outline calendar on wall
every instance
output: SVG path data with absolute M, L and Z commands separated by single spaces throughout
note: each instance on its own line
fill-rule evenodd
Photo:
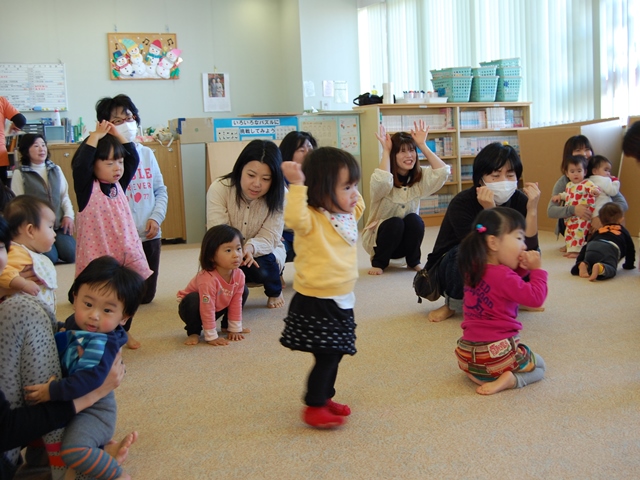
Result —
M 14 64 L 0 63 L 0 96 L 4 96 L 12 105 L 20 111 L 39 111 L 68 110 L 65 64 Z

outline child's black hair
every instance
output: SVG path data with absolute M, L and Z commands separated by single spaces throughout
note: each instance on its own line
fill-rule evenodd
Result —
M 458 265 L 465 285 L 475 288 L 481 281 L 485 271 L 488 256 L 487 237 L 491 235 L 498 237 L 512 232 L 518 229 L 525 230 L 526 224 L 524 216 L 515 209 L 504 207 L 497 207 L 481 211 L 474 220 L 472 231 L 464 238 L 459 247 L 458 256 Z
M 333 147 L 321 147 L 314 150 L 307 155 L 302 166 L 302 170 L 305 177 L 305 184 L 308 188 L 307 194 L 308 200 L 308 205 L 314 208 L 324 208 L 330 212 L 338 203 L 335 192 L 341 168 L 346 168 L 348 172 L 348 182 L 353 183 L 360 181 L 361 172 L 359 164 L 351 154 L 343 150 Z
M 565 171 L 564 170 L 565 176 L 568 171 L 570 165 L 581 166 L 585 173 L 585 178 L 586 176 L 589 162 L 586 156 L 580 155 L 575 155 L 567 159 Z
M 596 155 L 591 157 L 588 161 L 587 176 L 591 176 L 593 174 L 593 170 L 598 168 L 602 165 L 606 163 L 612 166 L 612 164 L 610 160 L 604 156 L 600 155 Z
M 32 224 L 39 230 L 42 218 L 42 209 L 46 207 L 54 211 L 53 207 L 50 203 L 32 195 L 19 195 L 8 203 L 4 210 L 4 216 L 7 221 L 12 237 L 18 236 L 20 227 L 26 224 Z
M 87 285 L 102 292 L 108 292 L 113 291 L 118 299 L 124 304 L 123 314 L 127 316 L 133 316 L 136 312 L 140 304 L 141 299 L 145 289 L 144 279 L 135 271 L 127 267 L 122 265 L 114 258 L 110 256 L 102 256 L 91 261 L 74 281 L 69 292 L 70 300 L 74 297 L 78 295 L 79 290 L 82 285 Z
M 604 204 L 601 208 L 599 212 L 599 218 L 603 226 L 606 225 L 611 225 L 620 224 L 624 215 L 621 207 L 617 204 L 613 202 L 609 202 Z
M 5 208 L 15 197 L 15 193 L 8 187 L 2 182 L 0 182 L 0 212 L 3 212 Z
M 121 142 L 114 136 L 109 133 L 98 141 L 96 149 L 95 160 L 121 159 L 126 156 L 127 152 Z
M 640 161 L 640 121 L 635 121 L 632 125 L 628 127 L 626 132 L 623 138 L 622 148 L 624 155 L 634 158 L 638 161 Z
M 8 223 L 4 217 L 0 216 L 0 242 L 4 245 L 7 252 L 9 251 L 10 247 L 11 240 L 11 236 L 10 229 Z
M 206 233 L 202 241 L 199 261 L 201 269 L 207 271 L 214 271 L 216 266 L 214 261 L 214 257 L 220 245 L 231 242 L 237 237 L 243 245 L 243 237 L 241 232 L 237 229 L 226 224 L 222 224 L 211 227 Z

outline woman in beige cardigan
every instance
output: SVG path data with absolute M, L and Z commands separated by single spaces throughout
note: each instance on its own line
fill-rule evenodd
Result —
M 382 158 L 378 167 L 372 175 L 370 185 L 370 195 L 371 211 L 363 235 L 363 246 L 371 258 L 372 268 L 367 272 L 371 275 L 381 275 L 391 259 L 406 258 L 408 268 L 418 271 L 422 269 L 420 248 L 424 234 L 424 223 L 419 214 L 420 200 L 436 192 L 444 185 L 450 170 L 446 164 L 425 145 L 429 129 L 422 120 L 414 123 L 414 127 L 410 133 L 400 132 L 389 135 L 381 125 L 379 134 L 375 134 L 383 148 Z M 417 154 L 418 149 L 423 152 L 430 166 L 421 167 Z
M 268 308 L 279 308 L 285 306 L 280 275 L 284 266 L 286 254 L 281 238 L 284 225 L 283 212 L 284 190 L 284 182 L 280 164 L 282 163 L 280 151 L 272 141 L 254 140 L 244 148 L 230 173 L 215 180 L 210 187 L 207 194 L 207 229 L 223 223 L 239 229 L 244 238 L 244 256 L 241 268 L 245 275 L 247 283 L 255 283 L 263 285 L 268 299 L 267 304 Z

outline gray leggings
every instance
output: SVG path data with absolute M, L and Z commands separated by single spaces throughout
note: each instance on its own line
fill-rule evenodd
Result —
M 544 376 L 546 366 L 544 361 L 542 357 L 534 352 L 531 353 L 535 356 L 536 368 L 529 372 L 513 372 L 517 382 L 516 384 L 516 388 L 522 388 L 530 384 L 541 380 Z

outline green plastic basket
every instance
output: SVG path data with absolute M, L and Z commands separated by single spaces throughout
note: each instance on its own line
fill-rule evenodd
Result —
M 513 66 L 515 67 L 498 67 L 496 71 L 497 76 L 514 77 L 520 77 L 521 75 L 521 67 L 517 66 Z
M 444 96 L 448 97 L 448 102 L 469 102 L 470 94 L 472 83 L 472 77 L 462 77 L 457 76 L 451 77 L 435 78 L 431 80 L 434 88 L 438 93 L 439 96 Z
M 496 75 L 496 68 L 498 68 L 494 65 L 489 65 L 491 66 L 486 66 L 472 69 L 472 75 L 475 77 L 483 76 L 487 76 L 492 77 Z
M 446 68 L 438 70 L 430 70 L 432 75 L 433 79 L 458 76 L 468 77 L 472 75 L 472 71 L 471 67 L 453 67 L 451 68 Z
M 518 101 L 522 77 L 499 77 L 496 94 L 496 101 L 501 102 L 513 102 Z
M 509 67 L 520 66 L 520 57 L 515 57 L 517 58 L 501 59 L 494 60 L 487 62 L 479 62 L 481 66 L 486 66 L 495 65 L 498 67 Z
M 473 78 L 470 99 L 471 102 L 491 102 L 495 101 L 499 77 L 497 76 L 477 76 Z

